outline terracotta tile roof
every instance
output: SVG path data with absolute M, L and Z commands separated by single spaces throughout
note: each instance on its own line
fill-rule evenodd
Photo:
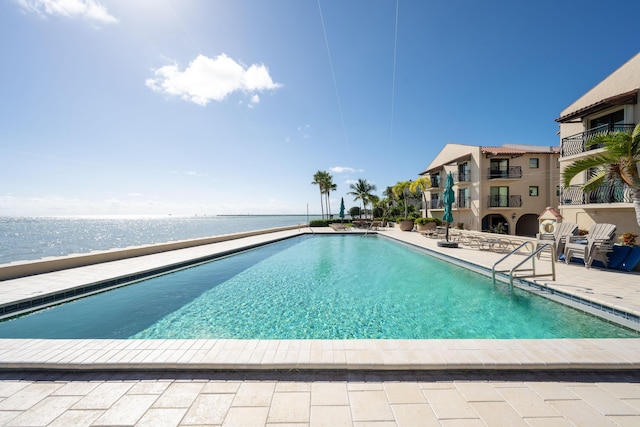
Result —
M 527 149 L 511 147 L 502 146 L 498 147 L 486 146 L 481 146 L 481 153 L 485 154 L 500 155 L 523 154 L 544 154 L 559 153 L 559 147 L 551 147 L 544 149 L 536 147 L 532 147 Z
M 555 121 L 561 123 L 569 121 L 576 118 L 580 118 L 614 106 L 618 106 L 628 104 L 637 104 L 637 96 L 640 91 L 640 89 L 635 89 L 633 90 L 604 99 L 555 119 Z

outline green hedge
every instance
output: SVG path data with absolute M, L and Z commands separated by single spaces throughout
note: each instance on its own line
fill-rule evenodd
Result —
M 330 219 L 326 220 L 319 219 L 321 220 L 311 220 L 309 224 L 310 227 L 327 227 L 330 225 L 328 224 L 336 223 L 340 223 L 341 221 L 340 219 L 336 220 L 337 219 Z M 342 222 L 346 224 L 351 223 L 351 221 L 347 220 L 345 220 Z

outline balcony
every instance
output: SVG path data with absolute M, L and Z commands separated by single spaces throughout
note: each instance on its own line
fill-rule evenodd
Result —
M 522 200 L 520 195 L 503 196 L 498 195 L 488 196 L 487 208 L 517 208 L 522 207 Z
M 616 132 L 629 132 L 633 130 L 636 124 L 613 124 L 611 125 L 605 124 L 578 134 L 573 135 L 562 139 L 561 144 L 560 156 L 565 157 L 583 153 L 594 149 L 601 148 L 601 145 L 586 146 L 595 136 L 605 134 Z
M 442 200 L 430 200 L 427 205 L 427 208 L 430 209 L 444 209 L 444 204 Z
M 626 203 L 632 203 L 632 198 L 630 189 L 624 185 L 606 184 L 594 191 L 586 192 L 580 187 L 573 186 L 561 188 L 561 205 L 566 206 L 576 205 L 597 204 Z
M 504 168 L 488 168 L 488 179 L 522 179 L 522 170 L 521 166 L 511 166 Z
M 456 172 L 453 172 L 452 174 L 454 181 L 454 183 L 469 182 L 470 182 L 470 171 L 460 171 Z

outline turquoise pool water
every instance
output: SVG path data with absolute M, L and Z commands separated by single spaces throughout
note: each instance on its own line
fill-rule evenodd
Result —
M 0 323 L 0 337 L 61 338 L 130 338 L 153 339 L 207 338 L 280 339 L 369 339 L 498 338 L 571 338 L 638 337 L 633 332 L 519 289 L 510 290 L 506 285 L 493 285 L 489 278 L 380 237 L 328 235 L 298 237 L 61 305 Z

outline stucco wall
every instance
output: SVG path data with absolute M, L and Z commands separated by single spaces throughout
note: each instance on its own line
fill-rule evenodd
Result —
M 638 53 L 610 75 L 582 96 L 561 112 L 561 117 L 580 109 L 596 103 L 604 99 L 636 89 L 640 88 L 640 53 Z

